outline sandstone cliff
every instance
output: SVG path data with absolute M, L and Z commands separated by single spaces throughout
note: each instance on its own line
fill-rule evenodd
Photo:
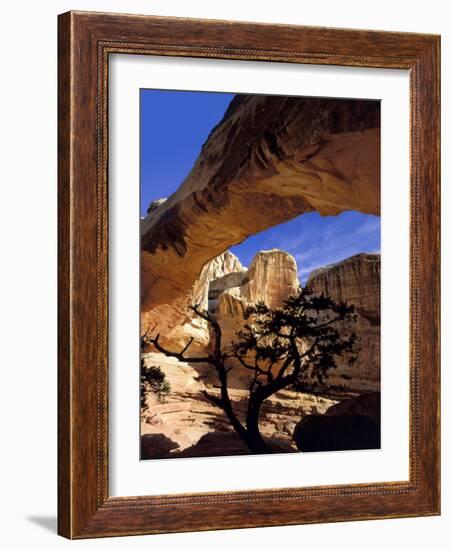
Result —
M 185 345 L 190 338 L 194 339 L 190 351 L 195 352 L 203 350 L 208 346 L 210 338 L 207 322 L 196 316 L 190 308 L 194 304 L 198 305 L 203 309 L 208 309 L 209 299 L 209 286 L 211 281 L 220 279 L 229 274 L 245 274 L 246 270 L 235 255 L 227 251 L 205 264 L 198 278 L 192 286 L 189 292 L 171 303 L 160 305 L 149 311 L 145 309 L 141 314 L 142 328 L 143 333 L 149 327 L 161 334 L 161 342 L 165 345 L 169 345 L 173 349 L 177 350 Z
M 265 229 L 310 211 L 332 216 L 348 209 L 379 215 L 380 205 L 380 110 L 378 102 L 265 96 L 240 96 L 233 101 L 223 119 L 211 133 L 190 173 L 175 194 L 167 198 L 154 201 L 141 221 L 142 249 L 141 275 L 143 332 L 150 328 L 161 335 L 160 343 L 174 350 L 181 350 L 192 337 L 191 354 L 205 353 L 211 344 L 208 324 L 193 314 L 189 306 L 198 304 L 215 315 L 222 328 L 225 342 L 234 340 L 236 331 L 243 327 L 243 311 L 247 304 L 261 300 L 271 307 L 279 307 L 299 286 L 296 263 L 291 255 L 279 250 L 259 252 L 247 270 L 227 248 Z M 222 411 L 203 398 L 202 390 L 218 391 L 212 368 L 201 365 L 182 365 L 157 353 L 147 353 L 146 363 L 162 366 L 173 389 L 166 403 L 152 403 L 143 420 L 142 433 L 146 438 L 148 449 L 155 449 L 156 435 L 160 445 L 159 456 L 182 452 L 192 456 L 200 452 L 200 444 L 219 450 L 231 443 L 230 453 L 237 452 L 237 442 Z M 328 381 L 339 386 L 345 382 L 355 392 L 379 390 L 380 318 L 380 262 L 376 255 L 359 255 L 336 265 L 326 267 L 311 274 L 308 284 L 315 291 L 355 304 L 359 317 L 358 325 L 351 327 L 361 338 L 360 362 L 351 369 L 344 364 Z M 337 401 L 330 396 L 314 396 L 287 391 L 278 393 L 266 402 L 261 428 L 265 436 L 295 449 L 292 439 L 293 427 L 304 415 L 323 413 Z M 230 389 L 234 407 L 245 409 L 247 392 L 233 368 Z
M 261 301 L 272 308 L 282 307 L 283 303 L 289 296 L 297 293 L 300 287 L 295 259 L 289 253 L 276 249 L 258 252 L 253 259 L 246 274 L 241 274 L 240 278 L 231 274 L 211 283 L 210 287 L 213 294 L 209 294 L 209 298 L 216 296 L 216 301 L 211 301 L 211 310 L 215 315 L 222 330 L 224 344 L 228 344 L 237 339 L 236 333 L 243 328 L 244 323 L 243 314 L 247 306 Z M 223 287 L 222 292 L 218 294 L 218 287 Z
M 322 292 L 326 295 L 336 300 L 343 300 L 354 305 L 360 316 L 368 320 L 370 324 L 379 325 L 380 321 L 380 279 L 381 263 L 379 254 L 359 254 L 338 263 L 315 270 L 309 276 L 307 284 L 314 292 Z
M 329 383 L 342 384 L 344 380 L 341 375 L 350 376 L 348 386 L 356 389 L 380 391 L 380 254 L 358 254 L 339 263 L 322 268 L 313 272 L 307 282 L 307 286 L 315 292 L 322 293 L 337 301 L 345 301 L 349 304 L 353 304 L 358 315 L 358 322 L 343 328 L 356 332 L 360 339 L 358 359 L 357 363 L 351 367 L 345 365 L 332 373 L 329 378 Z
M 170 303 L 189 294 L 204 265 L 232 245 L 241 242 L 249 236 L 305 212 L 313 211 L 333 215 L 351 209 L 366 213 L 379 214 L 380 134 L 380 108 L 378 103 L 369 101 L 268 96 L 242 96 L 233 101 L 223 120 L 211 133 L 190 173 L 178 190 L 165 201 L 154 205 L 147 217 L 142 222 L 142 308 L 148 311 L 159 305 Z
M 218 394 L 219 390 L 209 381 L 209 373 L 201 367 L 179 363 L 174 359 L 169 359 L 157 353 L 149 353 L 144 356 L 147 365 L 160 365 L 166 374 L 171 386 L 171 392 L 165 402 L 159 402 L 151 396 L 148 397 L 149 408 L 143 414 L 141 426 L 141 444 L 142 459 L 151 458 L 232 455 L 249 453 L 232 429 L 229 421 L 221 410 L 204 397 L 201 391 L 208 387 L 209 393 Z M 322 414 L 339 401 L 331 397 L 311 395 L 285 390 L 267 400 L 262 411 L 261 431 L 264 437 L 280 448 L 280 452 L 296 452 L 296 445 L 291 438 L 296 425 L 303 417 L 314 414 Z M 234 408 L 242 419 L 245 414 L 247 405 L 248 390 L 243 388 L 230 388 L 229 392 Z
M 248 270 L 244 268 L 236 256 L 228 251 L 206 264 L 189 295 L 172 303 L 156 307 L 150 312 L 144 312 L 142 316 L 152 320 L 154 331 L 160 333 L 161 342 L 172 350 L 181 350 L 190 338 L 194 339 L 189 351 L 194 354 L 203 354 L 213 343 L 207 322 L 199 318 L 188 307 L 197 304 L 214 314 L 222 330 L 222 343 L 224 347 L 237 339 L 236 333 L 244 327 L 243 314 L 247 306 L 262 301 L 271 308 L 281 307 L 285 299 L 297 292 L 300 286 L 295 259 L 288 253 L 277 249 L 258 252 L 253 259 Z M 313 271 L 306 284 L 316 293 L 323 293 L 337 301 L 344 301 L 355 306 L 358 317 L 357 323 L 341 325 L 341 330 L 357 333 L 360 338 L 358 360 L 354 366 L 339 363 L 339 368 L 329 373 L 328 384 L 338 387 L 343 386 L 356 391 L 378 391 L 380 386 L 380 255 L 359 254 L 341 262 Z M 247 385 L 248 373 L 236 367 L 231 374 L 232 387 L 243 387 Z

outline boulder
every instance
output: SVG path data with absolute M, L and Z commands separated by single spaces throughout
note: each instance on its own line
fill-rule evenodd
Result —
M 296 426 L 293 434 L 293 438 L 299 450 L 303 452 L 347 450 L 372 449 L 379 449 L 381 442 L 380 428 L 381 424 L 380 415 L 380 405 L 381 397 L 379 392 L 374 392 L 341 401 L 332 406 L 323 414 L 305 416 Z
M 140 442 L 141 440 L 140 455 L 142 460 L 153 458 L 165 458 L 172 450 L 177 449 L 179 445 L 163 434 L 146 434 L 141 436 Z
M 336 263 L 313 271 L 308 278 L 307 285 L 313 292 L 322 293 L 336 300 L 341 300 L 354 305 L 361 318 L 367 321 L 370 326 L 380 326 L 380 294 L 381 272 L 381 261 L 380 254 L 372 254 L 360 253 Z
M 303 452 L 336 451 L 374 449 L 380 449 L 380 427 L 368 417 L 360 414 L 351 414 L 338 416 L 318 415 L 308 416 L 302 419 L 295 429 L 293 437 L 298 449 Z

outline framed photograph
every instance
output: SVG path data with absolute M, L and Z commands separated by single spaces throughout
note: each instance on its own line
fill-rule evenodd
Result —
M 59 534 L 78 538 L 434 515 L 440 511 L 439 383 L 439 36 L 428 35 L 68 11 L 59 17 Z

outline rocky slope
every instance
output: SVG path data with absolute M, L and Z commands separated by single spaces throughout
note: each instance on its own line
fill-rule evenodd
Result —
M 345 384 L 347 388 L 338 393 L 329 395 L 310 395 L 286 390 L 279 392 L 268 400 L 263 408 L 260 425 L 262 433 L 271 445 L 282 452 L 296 451 L 293 435 L 296 425 L 317 426 L 316 421 L 310 420 L 300 424 L 305 417 L 324 414 L 334 405 L 343 414 L 340 401 L 344 398 L 380 388 L 379 347 L 380 255 L 360 254 L 337 264 L 315 271 L 308 280 L 309 287 L 315 292 L 323 292 L 336 299 L 355 304 L 359 320 L 348 328 L 357 332 L 361 339 L 358 363 L 354 366 L 343 365 L 329 376 L 328 383 L 333 386 L 344 385 L 343 373 L 351 379 Z M 215 394 L 219 390 L 215 372 L 210 365 L 181 363 L 156 352 L 146 353 L 145 360 L 148 366 L 157 365 L 162 368 L 171 386 L 171 393 L 162 404 L 153 395 L 148 395 L 148 408 L 142 417 L 142 458 L 233 454 L 244 454 L 248 452 L 231 428 L 223 412 L 204 397 L 202 391 L 206 389 Z M 236 331 L 243 326 L 243 311 L 247 304 L 261 300 L 273 307 L 279 307 L 288 296 L 299 288 L 296 263 L 291 255 L 279 250 L 258 252 L 247 271 L 233 254 L 228 253 L 207 265 L 199 282 L 199 303 L 206 305 L 221 325 L 225 344 L 234 339 Z M 234 367 L 229 376 L 230 394 L 235 410 L 243 415 L 246 407 L 248 372 Z M 173 349 L 180 349 L 179 344 L 186 342 L 188 334 L 193 334 L 193 318 L 189 324 L 178 328 L 179 332 L 173 332 L 169 341 Z M 329 426 L 336 446 L 336 435 L 336 426 Z M 208 327 L 203 326 L 204 338 L 209 343 Z M 354 423 L 347 433 L 351 438 L 356 427 Z M 326 446 L 332 442 L 325 436 Z M 361 408 L 352 411 L 362 414 Z
M 149 353 L 144 356 L 147 366 L 159 365 L 165 373 L 171 385 L 171 393 L 162 404 L 151 395 L 148 396 L 148 408 L 143 415 L 141 425 L 142 447 L 142 458 L 157 458 L 183 456 L 212 456 L 226 454 L 248 454 L 247 450 L 236 436 L 222 410 L 215 406 L 203 396 L 202 390 L 209 388 L 209 393 L 218 393 L 210 367 L 180 363 L 175 359 L 166 358 L 157 353 Z M 268 399 L 262 411 L 261 431 L 263 435 L 284 452 L 297 450 L 292 435 L 296 425 L 301 419 L 310 414 L 322 414 L 339 401 L 331 397 L 317 396 L 289 391 L 282 391 Z M 247 389 L 230 389 L 230 395 L 234 409 L 239 415 L 244 415 L 248 393 Z

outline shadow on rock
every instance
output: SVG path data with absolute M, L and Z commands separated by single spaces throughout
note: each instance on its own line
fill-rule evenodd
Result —
M 378 392 L 372 392 L 374 393 L 364 394 L 350 399 L 346 399 L 329 408 L 326 413 L 327 416 L 334 416 L 350 414 L 356 414 L 365 416 L 369 418 L 379 426 L 380 425 L 381 407 L 381 394 Z
M 141 459 L 158 458 L 181 458 L 204 457 L 224 456 L 247 455 L 251 453 L 245 444 L 235 432 L 214 431 L 206 434 L 201 437 L 197 443 L 181 451 L 177 451 L 178 444 L 162 434 L 148 435 L 142 436 L 141 453 Z M 273 453 L 277 453 L 298 452 L 290 443 L 274 438 L 264 438 Z
M 168 457 L 170 451 L 179 448 L 179 444 L 175 442 L 163 434 L 146 434 L 141 436 L 141 450 L 140 448 L 141 459 L 162 458 Z
M 346 400 L 332 407 L 323 415 L 311 415 L 302 419 L 295 428 L 293 438 L 299 450 L 303 452 L 356 450 L 371 449 L 379 449 L 381 445 L 380 428 L 380 393 L 373 393 Z
M 217 456 L 240 455 L 249 454 L 249 450 L 239 437 L 233 432 L 224 432 L 216 431 L 205 434 L 201 437 L 197 443 L 179 452 L 175 452 L 170 455 L 173 457 L 196 457 Z
M 217 431 L 208 433 L 201 437 L 199 441 L 194 445 L 180 452 L 175 452 L 171 453 L 171 457 L 197 457 L 246 455 L 251 454 L 248 448 L 236 433 L 231 431 L 227 432 L 219 432 Z M 289 443 L 275 438 L 264 438 L 266 442 L 274 453 L 298 452 Z

